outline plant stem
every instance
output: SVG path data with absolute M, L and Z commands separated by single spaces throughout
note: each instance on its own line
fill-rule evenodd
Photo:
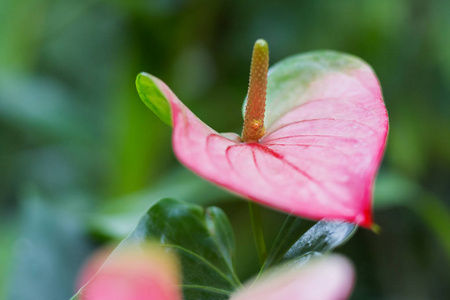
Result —
M 265 261 L 267 257 L 267 253 L 262 227 L 261 217 L 260 212 L 259 205 L 249 200 L 249 210 L 252 226 L 255 242 L 258 254 L 260 265 L 263 266 Z

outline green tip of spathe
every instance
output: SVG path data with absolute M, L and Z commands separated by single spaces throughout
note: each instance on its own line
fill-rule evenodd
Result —
M 171 114 L 171 110 L 169 102 L 165 95 L 161 90 L 157 82 L 157 78 L 145 72 L 141 72 L 136 79 L 136 87 L 139 95 L 141 99 L 147 107 L 151 109 L 161 120 L 170 126 L 172 126 Z
M 382 230 L 382 229 L 379 225 L 375 224 L 374 223 L 371 227 L 371 230 L 376 234 L 380 234 Z
M 256 48 L 260 48 L 258 49 L 263 50 L 267 52 L 268 52 L 268 43 L 263 39 L 259 39 L 255 42 L 254 47 Z

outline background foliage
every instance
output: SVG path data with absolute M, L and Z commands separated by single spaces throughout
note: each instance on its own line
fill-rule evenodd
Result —
M 118 0 L 109 1 L 91 0 L 1 0 L 0 5 L 0 263 L 0 299 L 67 299 L 73 294 L 75 277 L 84 260 L 93 249 L 107 242 L 118 241 L 131 231 L 152 201 L 169 196 L 197 203 L 218 205 L 227 212 L 236 235 L 236 270 L 243 280 L 257 270 L 257 257 L 251 238 L 246 205 L 184 170 L 174 158 L 170 145 L 170 128 L 149 111 L 139 99 L 133 82 L 139 71 L 147 71 L 163 79 L 201 119 L 218 131 L 241 131 L 241 104 L 246 93 L 252 45 L 258 37 L 269 41 L 272 63 L 290 55 L 311 50 L 330 49 L 348 52 L 366 60 L 379 76 L 390 118 L 389 142 L 375 192 L 376 221 L 383 228 L 380 236 L 361 229 L 340 251 L 350 256 L 357 266 L 358 280 L 353 299 L 439 299 L 450 293 L 450 138 L 450 2 L 443 0 L 282 1 Z M 273 240 L 283 215 L 264 209 L 269 239 Z

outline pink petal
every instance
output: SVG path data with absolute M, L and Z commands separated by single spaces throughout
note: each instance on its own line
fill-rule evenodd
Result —
M 108 258 L 95 276 L 91 278 L 95 270 L 105 260 L 108 253 L 104 251 L 99 253 L 91 259 L 84 269 L 80 277 L 80 282 L 84 283 L 88 282 L 80 291 L 77 299 L 84 300 L 103 300 L 107 299 L 122 300 L 181 300 L 181 293 L 178 287 L 179 283 L 178 276 L 178 267 L 173 257 L 159 249 L 153 249 L 157 246 L 149 246 L 147 245 L 140 248 L 126 248 Z
M 246 198 L 292 214 L 312 219 L 335 219 L 353 222 L 366 227 L 372 227 L 371 201 L 373 181 L 382 157 L 388 128 L 388 120 L 377 78 L 369 67 L 358 60 L 359 66 L 343 71 L 328 70 L 306 85 L 299 81 L 299 94 L 281 94 L 280 99 L 268 98 L 268 112 L 266 116 L 267 134 L 257 143 L 242 143 L 237 134 L 220 135 L 197 118 L 174 94 L 162 81 L 148 74 L 170 102 L 173 126 L 173 146 L 175 154 L 182 163 L 199 175 Z M 269 73 L 269 93 L 271 80 Z
M 259 279 L 252 285 L 239 291 L 232 296 L 230 300 L 278 300 L 282 299 L 303 300 L 343 300 L 349 298 L 354 282 L 354 271 L 350 262 L 342 256 L 332 256 L 325 258 L 310 262 L 305 266 L 298 268 L 287 267 L 270 273 L 265 277 Z

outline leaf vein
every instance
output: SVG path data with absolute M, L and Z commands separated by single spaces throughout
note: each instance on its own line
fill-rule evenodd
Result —
M 163 244 L 164 246 L 174 248 L 187 253 L 194 256 L 205 263 L 205 264 L 218 273 L 221 277 L 227 281 L 234 287 L 236 287 L 236 283 L 232 281 L 228 278 L 228 276 L 215 266 L 209 261 L 204 258 L 198 254 L 187 249 L 183 247 L 177 245 L 171 244 Z

